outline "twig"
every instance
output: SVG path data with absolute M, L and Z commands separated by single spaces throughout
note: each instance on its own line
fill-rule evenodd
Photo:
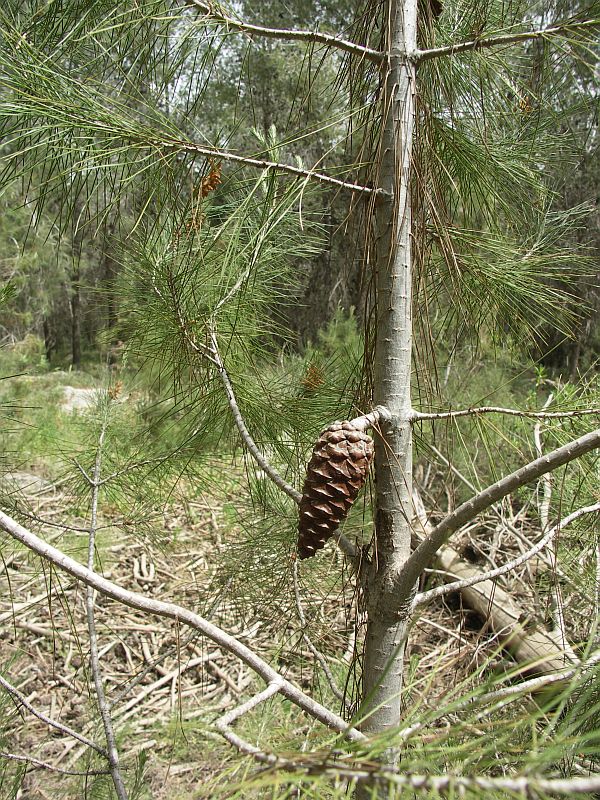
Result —
M 396 580 L 397 591 L 397 601 L 400 607 L 411 591 L 423 569 L 430 564 L 436 553 L 453 533 L 480 513 L 516 489 L 535 480 L 545 473 L 553 470 L 575 459 L 600 446 L 600 428 L 576 439 L 544 456 L 533 461 L 491 485 L 457 508 L 433 529 L 430 535 L 420 543 L 405 563 Z
M 520 417 L 538 419 L 564 419 L 591 415 L 600 416 L 600 408 L 574 410 L 561 412 L 547 412 L 541 411 L 537 412 L 491 406 L 486 406 L 467 409 L 435 413 L 413 411 L 411 415 L 411 421 L 428 420 L 436 420 L 474 416 L 482 414 L 501 414 Z
M 105 695 L 98 651 L 98 643 L 94 610 L 94 588 L 88 585 L 86 591 L 86 614 L 90 647 L 90 664 L 98 706 L 103 724 L 107 745 L 109 766 L 118 800 L 129 800 L 119 765 L 119 756 L 111 717 L 110 708 Z M 91 515 L 89 532 L 87 566 L 90 571 L 94 571 L 95 553 L 95 536 L 97 527 L 98 505 L 103 447 L 108 421 L 106 408 L 105 417 L 99 437 L 93 474 L 93 479 L 88 479 L 92 488 Z
M 539 510 L 542 532 L 544 534 L 549 524 L 549 515 L 552 492 L 552 480 L 550 474 L 546 473 L 540 478 L 543 486 L 543 499 L 539 506 Z M 543 450 L 541 436 L 541 423 L 538 422 L 534 427 L 534 439 L 537 456 L 542 458 Z M 552 401 L 554 393 L 550 393 L 544 405 L 544 408 L 548 407 Z
M 546 533 L 549 523 L 550 508 L 552 497 L 552 476 L 547 472 L 540 480 L 543 487 L 542 499 L 538 504 L 542 533 Z M 558 632 L 566 645 L 567 639 L 559 585 L 555 584 L 551 591 L 552 607 L 552 613 L 554 624 L 554 630 Z M 534 428 L 534 440 L 536 452 L 539 458 L 543 455 L 542 434 L 542 422 L 537 422 Z M 550 550 L 551 567 L 554 577 L 555 573 L 556 559 L 554 551 Z M 548 407 L 552 401 L 554 394 L 550 393 L 543 407 Z
M 103 748 L 68 726 L 49 717 L 42 712 L 37 710 L 18 689 L 14 686 L 0 674 L 0 685 L 4 687 L 15 699 L 31 713 L 46 724 L 77 740 L 95 750 L 101 755 L 108 759 L 107 751 Z
M 578 518 L 586 514 L 600 512 L 600 502 L 590 506 L 580 508 L 563 519 L 549 530 L 532 548 L 520 556 L 495 569 L 484 572 L 471 578 L 455 581 L 415 595 L 413 602 L 413 608 L 452 592 L 459 591 L 487 580 L 491 580 L 513 570 L 530 559 L 547 546 L 559 531 Z
M 128 590 L 90 570 L 61 551 L 45 542 L 0 510 L 0 527 L 23 545 L 102 594 L 136 609 L 173 620 L 197 630 L 219 645 L 239 658 L 267 683 L 281 682 L 281 694 L 304 711 L 330 728 L 343 734 L 352 741 L 364 740 L 364 734 L 348 725 L 342 718 L 311 698 L 288 681 L 252 650 L 237 639 L 212 623 L 191 611 L 176 604 L 157 600 Z
M 226 26 L 228 31 L 232 30 L 253 35 L 257 35 L 265 38 L 321 44 L 338 49 L 374 63 L 381 63 L 384 59 L 384 53 L 335 36 L 317 31 L 285 29 L 278 29 L 255 25 L 239 21 L 227 15 L 216 5 L 200 0 L 187 0 L 190 4 L 197 8 L 204 16 L 215 22 Z
M 512 34 L 506 34 L 481 38 L 446 46 L 424 50 L 416 50 L 413 56 L 417 63 L 442 56 L 458 54 L 464 52 L 511 44 L 540 38 L 557 36 L 571 32 L 593 28 L 600 26 L 600 19 L 593 19 L 580 22 L 568 22 L 557 24 L 541 29 L 528 31 Z
M 298 562 L 294 560 L 292 572 L 295 603 L 302 630 L 302 639 L 321 667 L 325 675 L 327 681 L 335 697 L 343 703 L 347 707 L 351 706 L 346 699 L 344 694 L 337 685 L 335 679 L 325 658 L 312 642 L 307 632 L 307 624 L 300 596 L 298 577 Z
M 227 741 L 243 753 L 252 756 L 259 761 L 273 766 L 284 765 L 286 761 L 274 755 L 266 753 L 235 734 L 230 727 L 233 722 L 246 713 L 272 697 L 280 691 L 282 687 L 280 681 L 273 681 L 261 692 L 255 695 L 251 699 L 235 708 L 216 720 L 215 726 Z
M 0 751 L 0 757 L 15 761 L 27 763 L 36 768 L 42 768 L 62 774 L 76 776 L 105 775 L 111 774 L 108 770 L 96 770 L 76 771 L 64 769 L 53 765 L 30 756 L 20 755 Z
M 436 447 L 430 444 L 429 448 L 464 484 L 474 492 L 478 491 L 476 486 L 469 481 Z M 523 541 L 524 537 L 512 523 L 505 519 L 502 513 L 502 508 L 500 504 L 493 504 L 491 507 L 500 519 L 502 524 L 519 540 Z M 542 555 L 542 557 L 548 565 L 552 567 L 563 578 L 567 577 L 564 573 L 554 562 L 547 557 Z M 525 539 L 526 546 L 529 546 L 530 542 Z

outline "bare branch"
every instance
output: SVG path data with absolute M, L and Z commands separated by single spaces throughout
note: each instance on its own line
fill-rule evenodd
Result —
M 27 547 L 84 583 L 106 596 L 147 613 L 168 618 L 193 628 L 239 658 L 267 683 L 281 682 L 280 693 L 308 714 L 331 729 L 342 733 L 352 741 L 364 740 L 364 734 L 354 728 L 349 727 L 345 720 L 305 694 L 282 676 L 252 650 L 235 638 L 204 618 L 179 605 L 158 600 L 127 590 L 88 569 L 53 546 L 48 544 L 0 510 L 0 528 Z
M 90 648 L 90 666 L 94 683 L 96 697 L 106 737 L 110 770 L 117 796 L 121 800 L 127 800 L 128 796 L 119 766 L 119 756 L 109 707 L 104 690 L 102 674 L 100 664 L 94 609 L 94 588 L 88 585 L 86 589 L 86 614 Z M 92 480 L 88 478 L 92 489 L 91 516 L 88 540 L 88 549 L 87 566 L 90 571 L 94 571 L 95 553 L 95 536 L 97 527 L 98 507 L 102 458 L 104 441 L 108 422 L 108 409 L 104 409 L 105 416 L 99 436 Z
M 277 683 L 272 683 L 263 691 L 217 720 L 216 727 L 229 742 L 241 752 L 269 766 L 292 772 L 309 771 L 313 765 L 268 753 L 238 736 L 231 730 L 230 725 L 241 716 L 276 694 L 279 690 Z M 473 705 L 506 704 L 526 693 L 532 693 L 555 683 L 562 683 L 586 672 L 600 662 L 600 650 L 591 655 L 585 663 L 576 667 L 525 681 L 518 685 L 505 687 L 473 698 L 469 697 L 459 704 L 458 708 L 469 707 Z M 362 770 L 346 766 L 342 763 L 329 764 L 320 760 L 318 768 L 320 774 L 354 779 L 358 782 L 377 780 L 403 786 L 408 785 L 413 789 L 446 789 L 456 785 L 456 777 L 451 775 L 450 783 L 445 783 L 445 777 L 432 776 L 433 783 L 424 783 L 424 777 L 402 775 L 396 770 Z M 569 789 L 578 794 L 587 791 L 588 784 L 580 784 L 580 779 L 570 780 L 565 783 L 556 783 L 556 793 L 569 795 Z M 418 722 L 413 725 L 397 732 L 395 736 L 395 741 L 405 741 L 424 728 L 423 723 Z M 513 788 L 508 785 L 489 786 L 486 778 L 481 779 L 486 785 L 475 783 L 479 778 L 463 777 L 459 787 L 476 786 L 483 788 Z M 540 779 L 531 776 L 530 788 L 541 788 Z M 544 788 L 548 791 L 548 786 L 554 780 L 545 780 Z M 489 708 L 484 710 L 483 714 L 489 713 Z
M 254 441 L 246 426 L 240 411 L 230 379 L 219 352 L 215 334 L 211 331 L 212 351 L 214 360 L 225 390 L 226 396 L 237 428 L 248 450 L 259 465 L 275 484 L 298 504 L 303 496 L 293 487 L 275 470 Z
M 0 674 L 0 685 L 6 689 L 17 701 L 31 713 L 46 724 L 77 740 L 95 750 L 104 757 L 108 759 L 108 754 L 106 750 L 68 726 L 49 717 L 35 708 L 20 691 Z
M 249 743 L 234 733 L 231 729 L 231 724 L 241 716 L 272 697 L 281 690 L 281 682 L 275 681 L 267 686 L 265 690 L 255 695 L 251 699 L 230 711 L 215 721 L 215 726 L 228 742 L 241 752 L 271 766 L 284 766 L 286 762 L 275 755 L 266 753 L 256 746 Z
M 531 775 L 514 777 L 491 777 L 458 775 L 450 773 L 435 775 L 407 773 L 401 774 L 388 769 L 376 770 L 368 767 L 363 769 L 348 768 L 343 765 L 325 764 L 319 770 L 319 774 L 342 777 L 360 782 L 376 782 L 416 791 L 433 792 L 444 795 L 455 790 L 460 797 L 467 789 L 499 792 L 506 791 L 525 797 L 533 796 L 533 792 L 571 797 L 577 794 L 586 794 L 600 791 L 600 775 L 592 775 L 588 777 L 566 778 L 544 778 Z M 308 768 L 301 763 L 295 768 L 301 771 Z
M 496 578 L 513 570 L 530 559 L 546 547 L 560 530 L 575 520 L 586 514 L 600 512 L 600 502 L 593 505 L 581 508 L 566 517 L 554 526 L 531 548 L 520 556 L 499 567 L 477 575 L 471 578 L 455 581 L 418 594 L 413 599 L 413 608 L 421 605 L 451 592 L 459 591 L 487 580 Z
M 41 768 L 67 775 L 78 776 L 105 775 L 111 774 L 108 770 L 93 770 L 77 771 L 64 769 L 53 765 L 47 762 L 42 761 L 30 756 L 20 755 L 0 751 L 0 757 L 14 761 L 27 763 L 36 768 Z
M 485 414 L 501 414 L 520 417 L 538 419 L 563 419 L 591 415 L 600 416 L 600 408 L 575 410 L 560 412 L 537 412 L 525 411 L 500 407 L 488 406 L 453 411 L 434 413 L 429 413 L 414 411 L 411 417 L 412 421 L 427 420 L 435 420 L 455 418 Z
M 282 163 L 242 156 L 217 148 L 197 144 L 183 140 L 163 140 L 159 139 L 148 142 L 148 143 L 164 151 L 182 151 L 208 157 L 215 160 L 228 161 L 266 170 L 272 170 L 289 174 L 295 177 L 311 180 L 368 196 L 382 194 L 382 190 L 341 180 L 315 171 L 289 165 Z
M 201 0 L 188 0 L 189 4 L 195 7 L 207 18 L 214 22 L 224 25 L 226 29 L 248 34 L 252 36 L 257 35 L 265 38 L 321 44 L 338 49 L 374 63 L 381 63 L 385 55 L 381 52 L 332 35 L 316 31 L 270 28 L 242 22 L 227 15 L 215 5 Z
M 493 703 L 497 701 L 504 703 L 509 701 L 526 693 L 534 693 L 546 687 L 557 683 L 562 684 L 566 681 L 584 673 L 600 662 L 600 650 L 590 656 L 585 662 L 575 667 L 557 672 L 532 678 L 521 683 L 495 690 L 473 698 L 468 701 L 467 705 L 474 704 L 478 705 Z
M 549 516 L 552 493 L 552 482 L 550 474 L 546 473 L 541 478 L 543 486 L 543 499 L 539 506 L 539 511 L 542 528 L 542 533 L 545 533 L 549 523 Z M 539 458 L 543 455 L 543 449 L 541 435 L 541 422 L 537 422 L 534 428 L 534 439 L 536 451 Z M 550 393 L 544 405 L 544 409 L 551 404 L 553 397 L 553 393 Z
M 433 529 L 431 533 L 413 552 L 405 563 L 396 580 L 398 608 L 404 603 L 421 572 L 428 566 L 439 549 L 456 530 L 502 498 L 520 487 L 600 446 L 600 428 L 559 448 L 544 456 L 533 461 L 488 487 L 460 506 Z
M 567 22 L 550 26 L 537 30 L 533 30 L 517 33 L 492 36 L 426 50 L 415 50 L 413 57 L 417 63 L 442 56 L 453 55 L 469 51 L 514 44 L 520 42 L 542 38 L 550 38 L 593 29 L 600 26 L 600 19 L 593 19 L 580 22 Z

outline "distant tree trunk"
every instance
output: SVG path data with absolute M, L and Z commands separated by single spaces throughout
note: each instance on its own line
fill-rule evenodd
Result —
M 84 208 L 78 199 L 74 204 L 73 222 L 71 235 L 72 267 L 70 281 L 71 339 L 72 367 L 76 369 L 80 368 L 81 362 L 81 263 L 83 248 L 83 231 L 81 225 L 84 213 Z
M 50 364 L 52 359 L 52 354 L 55 348 L 56 343 L 51 328 L 48 318 L 45 316 L 43 319 L 43 331 L 45 350 L 45 356 L 48 363 Z
M 71 296 L 70 300 L 71 316 L 71 336 L 72 364 L 73 368 L 78 369 L 81 365 L 81 308 L 80 285 L 80 270 L 79 261 L 77 261 L 71 274 Z
M 116 295 L 114 284 L 117 276 L 117 263 L 113 256 L 111 242 L 115 231 L 115 227 L 114 223 L 110 223 L 107 228 L 104 238 L 103 257 L 103 262 L 104 282 L 106 289 L 106 323 L 108 328 L 113 329 L 117 322 Z

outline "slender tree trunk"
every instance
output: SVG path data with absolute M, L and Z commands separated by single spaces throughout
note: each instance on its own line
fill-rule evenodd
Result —
M 110 330 L 116 325 L 117 319 L 116 294 L 115 285 L 118 270 L 117 263 L 113 255 L 111 241 L 114 234 L 114 226 L 112 225 L 108 228 L 108 233 L 104 240 L 103 262 L 104 270 L 104 279 L 106 290 L 106 325 Z
M 52 354 L 55 347 L 55 340 L 53 335 L 48 317 L 44 315 L 43 322 L 43 329 L 45 352 L 46 359 L 49 365 L 52 359 Z
M 416 48 L 416 0 L 390 0 L 388 8 L 388 70 L 384 84 L 379 186 L 386 192 L 376 207 L 377 335 L 375 362 L 375 404 L 387 406 L 392 416 L 383 426 L 384 438 L 376 443 L 376 545 L 366 587 L 368 617 L 363 678 L 363 712 L 369 714 L 361 728 L 367 732 L 382 732 L 400 723 L 403 660 L 408 613 L 389 611 L 398 604 L 389 602 L 399 571 L 410 554 L 412 506 L 412 449 L 410 416 L 411 408 L 410 389 L 412 334 L 411 301 L 411 230 L 410 175 L 414 111 L 415 65 L 405 56 Z
M 72 367 L 78 369 L 81 365 L 81 261 L 83 249 L 83 232 L 81 225 L 84 208 L 79 200 L 75 202 L 71 235 L 72 239 L 71 247 L 72 265 L 70 280 L 71 337 L 72 359 Z
M 77 261 L 73 268 L 71 275 L 71 296 L 70 300 L 71 316 L 71 333 L 72 355 L 72 364 L 73 368 L 78 369 L 81 364 L 81 312 L 80 289 L 80 271 L 79 262 Z

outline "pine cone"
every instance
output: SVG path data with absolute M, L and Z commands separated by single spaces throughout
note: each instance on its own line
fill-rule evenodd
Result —
M 373 453 L 373 440 L 369 435 L 357 429 L 349 421 L 336 421 L 329 426 L 320 434 L 308 466 L 300 506 L 299 534 L 297 548 L 299 558 L 304 559 L 313 556 L 317 550 L 322 548 L 346 516 L 365 481 Z

